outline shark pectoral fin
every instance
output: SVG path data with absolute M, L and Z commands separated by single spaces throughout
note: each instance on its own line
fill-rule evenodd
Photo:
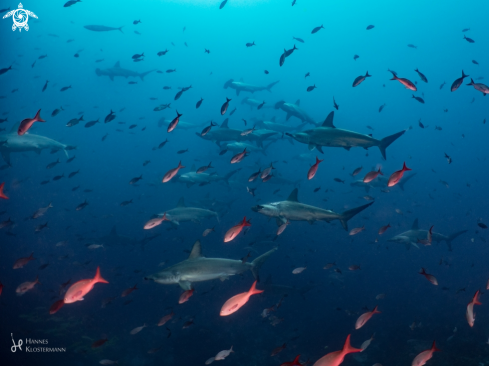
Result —
M 220 279 L 221 283 L 222 282 L 229 279 L 229 276 L 221 276 Z
M 314 144 L 310 144 L 309 143 L 308 148 L 310 151 L 314 150 L 316 146 Z
M 236 89 L 236 95 L 239 96 L 240 92 L 240 90 L 238 89 Z
M 322 151 L 322 146 L 318 145 L 316 145 L 317 150 L 321 152 L 320 153 L 324 154 L 323 149 Z
M 283 217 L 277 217 L 276 220 L 277 226 L 281 226 L 283 224 L 287 222 L 287 221 L 288 220 Z
M 179 222 L 174 220 L 170 221 L 175 225 L 177 225 L 178 227 L 179 223 Z
M 352 146 L 344 146 L 343 148 L 348 151 L 350 151 L 351 147 Z
M 110 80 L 113 81 L 114 81 L 114 79 L 113 75 L 109 75 Z
M 313 219 L 309 220 L 306 220 L 310 223 L 309 224 L 313 225 L 315 221 L 316 220 L 311 220 Z
M 291 116 L 291 115 L 292 114 L 288 113 L 287 112 L 286 121 L 288 121 Z
M 192 285 L 191 282 L 187 281 L 179 281 L 178 283 L 183 290 L 188 291 L 186 290 L 190 290 L 192 289 Z
M 64 149 L 63 150 L 67 158 L 69 158 L 68 152 Z
M 418 245 L 416 243 L 412 242 L 411 243 L 412 245 L 418 249 L 420 249 Z

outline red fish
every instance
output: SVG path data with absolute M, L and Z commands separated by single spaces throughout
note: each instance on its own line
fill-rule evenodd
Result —
M 355 348 L 350 345 L 350 335 L 348 335 L 345 342 L 343 349 L 338 351 L 332 352 L 322 357 L 322 358 L 315 362 L 313 366 L 339 366 L 344 360 L 344 358 L 347 354 L 352 353 L 360 352 L 363 350 Z
M 355 228 L 350 231 L 349 234 L 351 236 L 355 235 L 365 230 L 365 226 L 360 227 L 356 228 Z
M 410 171 L 413 169 L 408 168 L 404 161 L 402 170 L 397 171 L 392 174 L 389 178 L 388 183 L 388 187 L 391 187 L 395 185 L 401 180 L 403 176 L 405 171 Z
M 179 118 L 183 115 L 181 114 L 179 114 L 178 111 L 176 111 L 177 115 L 170 123 L 167 129 L 167 131 L 168 133 L 173 131 L 177 126 L 179 122 Z
M 9 199 L 9 197 L 7 197 L 3 191 L 4 190 L 5 182 L 4 182 L 0 184 L 0 198 L 5 199 Z
M 316 175 L 318 168 L 319 163 L 323 161 L 325 159 L 321 160 L 317 158 L 319 157 L 316 157 L 316 163 L 310 167 L 307 176 L 310 181 Z
M 281 364 L 280 366 L 302 366 L 304 365 L 299 362 L 300 356 L 301 355 L 297 355 L 293 361 L 291 362 L 286 362 Z
M 419 273 L 425 276 L 425 278 L 429 281 L 434 285 L 438 285 L 438 281 L 437 280 L 433 275 L 426 273 L 425 269 L 423 267 Z
M 470 75 L 465 75 L 463 69 L 462 71 L 462 77 L 459 78 L 454 81 L 451 86 L 451 92 L 453 92 L 457 90 L 460 86 L 465 78 L 469 76 Z
M 38 278 L 38 276 L 37 275 L 35 281 L 31 282 L 28 281 L 21 284 L 17 287 L 16 292 L 18 296 L 20 296 L 24 294 L 28 291 L 33 289 L 36 284 L 41 284 Z
M 417 91 L 417 89 L 415 85 L 409 80 L 405 78 L 398 78 L 393 72 L 393 78 L 389 80 L 396 80 L 398 81 L 408 89 L 413 91 Z
M 225 235 L 224 242 L 229 242 L 233 240 L 242 230 L 243 228 L 247 226 L 251 226 L 251 223 L 248 221 L 246 221 L 246 215 L 243 220 L 240 224 L 234 226 L 227 231 Z
M 427 361 L 431 359 L 435 351 L 440 351 L 436 346 L 435 341 L 434 341 L 431 349 L 426 350 L 422 352 L 416 356 L 412 363 L 412 366 L 421 366 L 425 365 Z
M 56 313 L 64 305 L 64 301 L 62 298 L 61 300 L 57 300 L 56 302 L 52 304 L 49 310 L 49 314 L 51 315 Z
M 378 234 L 381 235 L 384 233 L 385 233 L 386 230 L 391 227 L 390 224 L 387 225 L 380 228 Z
M 35 122 L 46 122 L 40 116 L 40 114 L 41 108 L 36 114 L 34 118 L 27 118 L 23 120 L 22 121 L 19 126 L 18 131 L 18 135 L 24 135 L 32 126 Z
M 193 295 L 194 291 L 194 289 L 190 289 L 192 290 L 188 290 L 182 293 L 179 299 L 178 303 L 181 304 L 182 304 L 188 301 L 191 296 Z
M 155 218 L 148 221 L 146 223 L 144 226 L 144 229 L 149 230 L 147 229 L 151 229 L 159 225 L 164 221 L 169 221 L 166 216 L 166 211 L 163 216 L 164 217 L 159 218 Z
M 480 292 L 479 289 L 475 294 L 471 302 L 467 305 L 466 318 L 470 327 L 473 327 L 474 325 L 475 319 L 475 315 L 473 309 L 474 305 L 480 305 L 482 304 L 478 301 L 478 297 Z
M 238 163 L 242 161 L 247 154 L 246 148 L 245 147 L 244 151 L 233 156 L 230 162 L 232 164 Z
M 91 347 L 93 348 L 97 348 L 101 346 L 107 342 L 109 340 L 106 338 L 102 339 L 96 341 L 92 343 Z
M 129 295 L 129 294 L 135 290 L 139 289 L 137 287 L 137 283 L 135 286 L 127 289 L 122 292 L 121 297 L 125 297 Z
M 266 178 L 270 174 L 273 169 L 276 169 L 273 167 L 273 163 L 271 163 L 270 167 L 267 168 L 263 170 L 260 176 L 261 180 L 262 179 Z
M 159 323 L 158 321 L 158 326 L 162 326 L 170 320 L 171 320 L 174 315 L 175 315 L 173 311 L 170 314 L 166 315 L 160 319 Z
M 286 343 L 282 344 L 284 345 L 275 348 L 271 353 L 271 355 L 272 357 L 276 355 L 286 348 Z
M 185 166 L 181 165 L 181 161 L 180 161 L 177 167 L 169 170 L 164 176 L 162 180 L 163 183 L 165 183 L 169 181 L 177 174 L 180 169 L 185 168 Z
M 379 168 L 378 171 L 372 171 L 366 174 L 363 180 L 364 183 L 368 183 L 377 178 L 379 174 L 382 175 L 384 174 L 381 172 L 381 168 Z
M 249 299 L 252 295 L 258 294 L 264 292 L 263 290 L 257 290 L 256 287 L 257 281 L 255 281 L 249 291 L 234 296 L 225 302 L 221 309 L 220 314 L 222 316 L 227 316 L 234 313 L 247 303 Z
M 368 320 L 375 314 L 381 313 L 381 312 L 377 310 L 378 306 L 375 306 L 374 310 L 370 312 L 367 312 L 361 315 L 357 320 L 355 325 L 355 329 L 359 329 L 364 325 L 365 325 Z
M 96 272 L 94 279 L 89 279 L 81 280 L 73 284 L 67 291 L 64 298 L 64 302 L 67 304 L 83 300 L 85 295 L 92 290 L 93 286 L 97 283 L 110 283 L 102 278 L 100 273 L 100 269 L 98 266 Z
M 19 258 L 14 264 L 13 269 L 16 269 L 23 268 L 26 264 L 32 260 L 35 260 L 34 256 L 33 258 L 33 253 L 30 253 L 32 254 L 28 257 Z

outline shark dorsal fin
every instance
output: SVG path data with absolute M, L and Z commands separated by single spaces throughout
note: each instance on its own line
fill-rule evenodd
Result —
M 186 207 L 184 201 L 184 197 L 181 197 L 178 202 L 176 207 Z
M 201 244 L 200 240 L 197 240 L 194 244 L 190 254 L 188 258 L 189 260 L 193 259 L 197 259 L 202 257 L 202 253 Z
M 419 230 L 418 222 L 418 218 L 416 218 L 413 223 L 411 229 L 412 230 Z
M 113 226 L 113 227 L 110 232 L 110 235 L 113 236 L 117 236 L 116 226 Z
M 196 171 L 196 167 L 194 163 L 193 165 L 192 163 L 191 172 L 195 172 Z
M 228 126 L 228 122 L 229 120 L 230 119 L 226 118 L 221 125 L 220 128 L 229 128 Z
M 18 122 L 14 124 L 11 129 L 9 133 L 11 134 L 15 134 L 13 133 L 17 134 L 19 126 L 20 126 L 20 122 Z
M 120 68 L 120 61 L 117 61 L 114 66 L 114 68 Z
M 300 99 L 298 99 L 295 103 L 295 105 L 300 106 Z
M 326 118 L 322 125 L 322 127 L 326 127 L 335 128 L 335 126 L 333 124 L 334 115 L 334 111 L 332 111 Z
M 298 199 L 298 190 L 296 187 L 290 194 L 288 198 L 287 197 L 287 201 L 299 202 Z

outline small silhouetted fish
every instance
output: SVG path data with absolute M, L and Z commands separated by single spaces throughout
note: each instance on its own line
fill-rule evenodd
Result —
M 343 183 L 344 185 L 345 181 L 338 178 L 334 178 L 334 182 L 335 181 L 339 183 Z
M 264 70 L 264 73 L 268 75 L 270 73 L 266 70 Z
M 110 112 L 105 118 L 104 122 L 107 123 L 111 122 L 112 121 L 116 118 L 116 116 L 112 110 L 110 110 Z
M 226 148 L 225 150 L 221 150 L 219 154 L 219 155 L 223 155 L 228 151 Z
M 142 22 L 139 20 L 135 20 L 134 19 L 133 24 L 136 25 Z
M 223 9 L 226 4 L 228 0 L 223 0 L 225 1 L 222 1 L 219 7 L 219 9 Z
M 199 100 L 196 104 L 196 109 L 198 109 L 201 105 L 204 99 L 202 97 L 201 100 Z
M 142 179 L 142 174 L 140 177 L 136 177 L 130 180 L 129 184 L 131 185 L 137 183 L 138 181 Z
M 374 28 L 376 26 L 372 25 L 368 25 L 366 28 L 366 30 L 370 30 Z
M 43 93 L 46 89 L 49 81 L 47 79 L 46 82 L 42 90 Z
M 416 46 L 412 44 L 408 44 L 407 46 L 411 48 L 417 49 L 417 46 Z
M 124 201 L 119 205 L 123 207 L 128 205 L 132 203 L 133 203 L 132 199 L 128 201 Z
M 478 65 L 480 64 L 475 60 L 472 60 L 472 63 Z M 43 90 L 44 90 L 44 89 L 43 88 Z
M 255 42 L 254 41 L 251 43 L 246 43 L 246 47 L 249 47 L 256 46 Z
M 165 141 L 159 144 L 158 149 L 160 149 L 164 147 L 168 141 L 167 138 Z
M 487 229 L 489 227 L 483 223 L 479 222 L 481 223 L 477 223 L 479 224 L 477 225 L 483 229 Z
M 130 125 L 128 129 L 132 129 L 138 126 L 135 124 L 131 124 L 133 125 Z
M 130 81 L 131 82 L 127 82 L 129 83 L 127 84 L 134 85 L 138 83 L 134 81 Z
M 380 112 L 378 113 L 382 112 L 382 111 L 386 105 L 385 102 L 384 104 L 380 106 L 378 111 Z
M 425 75 L 421 73 L 418 69 L 415 69 L 416 73 L 417 72 L 423 82 L 424 81 L 426 83 L 428 83 L 428 81 Z
M 65 91 L 69 89 L 71 89 L 71 84 L 70 86 L 64 87 L 60 89 L 61 92 Z
M 166 51 L 161 51 L 157 53 L 158 56 L 162 56 L 166 54 L 168 51 L 169 50 L 164 50 Z
M 312 91 L 316 88 L 317 88 L 315 85 L 315 84 L 313 86 L 309 86 L 307 89 L 307 92 L 311 92 Z
M 236 106 L 233 110 L 233 111 L 230 112 L 230 116 L 232 116 L 235 112 L 237 110 Z
M 362 83 L 367 77 L 371 77 L 372 76 L 368 74 L 368 70 L 365 76 L 359 76 L 356 78 L 355 79 L 352 86 L 355 87 Z
M 49 265 L 49 263 L 44 263 L 46 264 L 42 264 L 38 269 L 38 270 L 42 270 L 48 267 Z
M 462 32 L 466 32 L 470 30 L 470 28 L 466 28 L 462 30 Z
M 77 186 L 73 188 L 72 187 L 72 191 L 75 191 L 79 189 L 80 187 L 81 186 Z
M 80 172 L 79 171 L 79 170 L 76 171 L 69 174 L 68 178 L 72 178 L 73 177 Z
M 108 133 L 104 135 L 101 140 L 104 141 L 105 141 L 105 140 L 108 136 L 109 134 Z
M 322 187 L 318 187 L 316 188 L 315 188 L 313 192 L 315 193 L 319 191 L 321 188 Z
M 53 179 L 53 181 L 57 181 L 63 178 L 64 177 L 64 173 L 61 175 L 55 176 Z
M 412 98 L 413 98 L 419 102 L 423 104 L 425 103 L 423 99 L 421 97 L 417 97 L 413 95 L 412 94 Z
M 177 151 L 177 154 L 181 154 L 185 153 L 189 151 L 188 147 L 186 150 L 181 150 Z
M 423 129 L 425 128 L 420 119 L 419 121 L 419 127 Z
M 165 71 L 167 72 L 165 73 L 171 73 L 176 72 L 176 69 L 169 69 Z
M 445 80 L 440 86 L 439 89 L 441 90 L 444 86 L 446 84 Z
M 468 42 L 471 43 L 475 43 L 475 41 L 473 39 L 469 38 L 464 35 L 464 39 Z
M 358 60 L 359 56 L 355 54 L 354 57 L 353 57 L 356 62 L 356 60 L 357 58 Z
M 50 182 L 51 181 L 46 180 L 44 181 L 43 181 L 39 184 L 44 185 Z
M 293 37 L 293 39 L 298 41 L 302 43 L 305 43 L 303 39 L 297 37 Z
M 321 26 L 315 27 L 311 32 L 311 34 L 317 33 L 320 29 L 324 29 L 324 27 L 322 24 Z

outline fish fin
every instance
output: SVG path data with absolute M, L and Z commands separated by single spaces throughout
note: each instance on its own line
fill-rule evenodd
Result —
M 287 113 L 286 117 L 286 121 L 288 121 L 290 119 L 291 115 L 290 113 Z
M 110 80 L 113 81 L 114 81 L 114 76 L 113 75 L 109 75 Z
M 334 111 L 330 112 L 321 126 L 324 127 L 336 128 L 333 123 L 334 115 Z
M 229 120 L 230 119 L 226 118 L 221 125 L 220 128 L 229 128 L 228 124 Z
M 100 268 L 98 266 L 96 272 L 94 279 L 93 280 L 94 283 L 110 283 L 107 281 L 103 278 L 102 277 L 100 272 Z
M 378 146 L 382 155 L 385 160 L 386 158 L 386 148 L 391 144 L 397 139 L 405 133 L 405 129 L 404 131 L 402 131 L 392 135 L 386 137 L 381 140 L 380 141 Z
M 412 230 L 419 230 L 418 218 L 416 218 L 413 223 L 411 229 Z
M 300 106 L 300 99 L 298 99 L 295 103 L 295 105 Z
M 318 151 L 323 154 L 324 154 L 323 149 L 322 151 L 322 146 L 318 145 L 315 146 Z
M 9 132 L 9 134 L 17 134 L 18 129 L 20 125 L 20 122 L 18 122 L 14 124 L 11 128 Z
M 120 68 L 120 61 L 117 61 L 113 67 L 116 68 Z
M 144 77 L 148 74 L 156 70 L 154 69 L 152 70 L 150 70 L 146 72 L 142 73 L 138 75 L 142 81 L 144 81 Z
M 271 92 L 271 88 L 279 82 L 280 81 L 275 81 L 277 82 L 274 82 L 268 85 L 266 88 L 267 91 Z
M 452 234 L 448 236 L 445 240 L 449 249 L 449 251 L 452 251 L 452 241 L 459 236 L 467 232 L 467 230 L 463 230 Z
M 375 202 L 372 202 L 365 205 L 364 205 L 348 210 L 344 212 L 340 215 L 339 219 L 342 225 L 345 230 L 348 230 L 348 221 L 356 215 L 374 203 Z
M 184 197 L 181 197 L 178 202 L 176 207 L 186 207 L 184 201 Z
M 192 289 L 192 285 L 191 282 L 187 281 L 179 281 L 178 283 L 183 290 L 187 291 Z
M 220 281 L 223 282 L 224 282 L 224 281 L 229 279 L 229 276 L 223 276 L 219 277 Z
M 264 262 L 267 260 L 270 255 L 274 253 L 277 249 L 278 248 L 274 248 L 269 251 L 256 258 L 256 259 L 251 262 L 251 270 L 256 280 L 259 281 L 259 271 Z
M 203 257 L 202 254 L 202 252 L 200 240 L 197 240 L 194 244 L 190 254 L 188 258 L 189 260 L 191 259 L 195 259 Z
M 310 151 L 314 150 L 316 146 L 313 144 L 308 144 L 308 150 Z
M 298 202 L 299 202 L 298 199 L 298 188 L 295 188 L 290 194 L 288 198 L 287 197 L 287 201 Z
M 240 90 L 238 89 L 236 89 L 236 95 L 239 96 L 240 92 Z
M 67 158 L 69 158 L 68 152 L 64 149 L 63 150 Z
M 343 146 L 344 149 L 348 151 L 350 151 L 351 147 L 352 146 Z
M 342 352 L 342 354 L 347 354 L 352 353 L 361 352 L 364 350 L 352 347 L 350 343 L 350 335 L 348 335 L 345 342 Z

